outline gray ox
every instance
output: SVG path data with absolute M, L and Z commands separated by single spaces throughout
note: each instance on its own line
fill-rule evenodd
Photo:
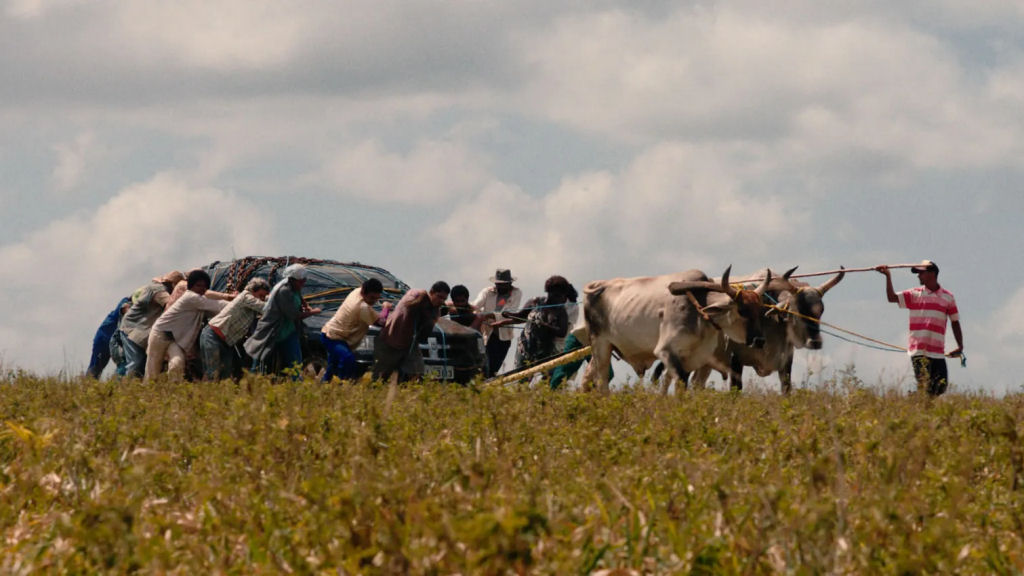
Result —
M 731 267 L 726 269 L 721 282 L 711 282 L 703 272 L 696 270 L 653 277 L 621 278 L 591 282 L 584 287 L 584 318 L 593 349 L 593 357 L 584 376 L 584 382 L 594 382 L 600 391 L 608 392 L 608 369 L 613 350 L 641 376 L 659 358 L 670 372 L 662 392 L 673 382 L 685 383 L 689 372 L 708 364 L 717 369 L 729 368 L 715 354 L 719 341 L 724 338 L 751 345 L 761 342 L 761 299 L 770 277 L 755 290 L 738 290 L 728 283 Z
M 759 376 L 764 377 L 778 371 L 782 394 L 788 394 L 792 387 L 792 366 L 795 349 L 802 348 L 817 350 L 823 348 L 819 321 L 824 311 L 823 296 L 844 278 L 846 272 L 841 272 L 817 287 L 798 281 L 790 280 L 795 267 L 786 272 L 783 276 L 772 281 L 766 292 L 766 305 L 777 303 L 777 309 L 768 309 L 767 317 L 761 326 L 765 340 L 764 346 L 755 348 L 734 342 L 722 342 L 715 353 L 720 362 L 727 364 L 730 369 L 726 372 L 722 371 L 723 378 L 728 374 L 731 389 L 742 390 L 742 371 L 744 366 L 753 367 Z M 705 366 L 693 374 L 694 387 L 703 387 L 710 372 L 711 367 Z M 772 271 L 768 270 L 740 282 L 754 282 L 762 276 L 770 277 Z

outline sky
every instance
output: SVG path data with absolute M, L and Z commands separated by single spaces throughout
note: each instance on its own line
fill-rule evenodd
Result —
M 183 0 L 168 3 L 61 0 L 1 0 L 0 22 L 0 367 L 50 375 L 84 370 L 94 330 L 119 299 L 158 274 L 248 255 L 290 255 L 365 262 L 386 268 L 416 288 L 440 279 L 479 291 L 497 267 L 510 267 L 526 297 L 540 295 L 545 277 L 561 273 L 578 287 L 596 279 L 664 274 L 698 267 L 714 277 L 731 264 L 735 274 L 799 266 L 800 273 L 933 259 L 941 266 L 940 283 L 957 296 L 969 365 L 949 367 L 954 389 L 1000 394 L 1024 391 L 1024 301 L 1020 225 L 1024 204 L 1024 4 L 1013 0 L 707 1 L 608 0 L 503 2 Z M 826 296 L 825 321 L 882 341 L 906 344 L 907 313 L 886 302 L 883 276 L 869 271 L 850 275 Z M 905 354 L 870 349 L 827 336 L 822 352 L 797 351 L 795 384 L 811 386 L 850 366 L 868 385 L 910 390 L 911 369 Z M 897 291 L 917 285 L 914 274 L 895 271 Z M 777 390 L 775 376 L 762 380 L 748 377 L 752 385 Z

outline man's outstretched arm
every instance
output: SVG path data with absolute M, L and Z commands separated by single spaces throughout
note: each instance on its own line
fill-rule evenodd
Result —
M 889 270 L 888 266 L 883 265 L 875 267 L 875 270 L 886 276 L 886 293 L 888 302 L 893 303 L 898 303 L 898 299 L 893 287 L 890 270 Z

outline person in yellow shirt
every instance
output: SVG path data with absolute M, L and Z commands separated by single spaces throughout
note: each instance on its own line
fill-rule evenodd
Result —
M 367 333 L 371 325 L 378 322 L 380 316 L 373 307 L 379 300 L 383 292 L 383 285 L 379 279 L 370 278 L 361 285 L 360 289 L 351 291 L 333 316 L 323 327 L 320 336 L 327 353 L 327 365 L 323 378 L 323 382 L 329 382 L 335 377 L 344 380 L 356 377 L 357 364 L 353 350 L 357 349 Z M 384 302 L 382 313 L 390 309 L 390 302 Z

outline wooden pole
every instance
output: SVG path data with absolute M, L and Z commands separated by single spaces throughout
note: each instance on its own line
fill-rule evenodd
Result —
M 826 271 L 811 273 L 795 274 L 790 276 L 790 279 L 839 274 L 841 272 L 851 273 L 852 272 L 861 272 L 874 271 L 876 267 L 864 267 L 862 268 L 854 268 L 838 269 Z M 900 268 L 910 268 L 920 266 L 920 263 L 916 263 L 912 264 L 895 264 L 887 265 L 889 269 Z M 761 280 L 764 278 L 750 278 L 745 281 L 754 281 Z
M 498 376 L 486 381 L 485 384 L 492 385 L 501 385 L 512 382 L 531 377 L 537 373 L 546 371 L 567 363 L 583 359 L 592 352 L 592 346 L 587 346 L 542 363 L 507 375 Z

